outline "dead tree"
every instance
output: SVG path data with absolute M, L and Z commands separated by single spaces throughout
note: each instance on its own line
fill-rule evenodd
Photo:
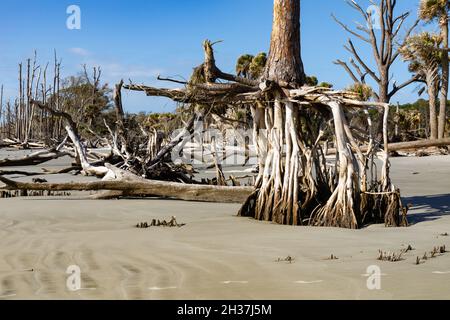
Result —
M 345 48 L 352 55 L 351 66 L 344 62 L 337 59 L 336 64 L 343 66 L 354 82 L 365 83 L 368 75 L 379 87 L 378 93 L 374 94 L 379 102 L 389 103 L 391 99 L 397 92 L 406 87 L 418 79 L 418 77 L 414 76 L 401 84 L 393 83 L 391 88 L 390 70 L 392 66 L 398 58 L 400 53 L 397 51 L 398 44 L 402 44 L 418 24 L 418 20 L 408 29 L 404 35 L 401 34 L 402 28 L 410 14 L 409 12 L 396 16 L 395 12 L 397 0 L 379 0 L 376 17 L 373 12 L 365 11 L 355 0 L 350 0 L 346 2 L 361 15 L 363 19 L 363 23 L 357 25 L 359 31 L 355 31 L 345 24 L 333 16 L 336 21 L 350 34 L 360 40 L 370 45 L 374 53 L 374 60 L 379 70 L 374 70 L 369 67 L 369 63 L 365 62 L 363 58 L 359 53 L 352 40 L 350 38 Z M 377 35 L 375 24 L 377 24 L 381 34 Z
M 117 163 L 121 170 L 106 165 L 106 162 L 110 161 L 111 156 L 101 159 L 101 164 L 98 165 L 89 160 L 89 154 L 86 147 L 81 138 L 77 124 L 69 113 L 56 110 L 48 105 L 31 99 L 31 103 L 38 108 L 47 112 L 57 119 L 61 119 L 66 122 L 65 129 L 69 138 L 72 142 L 77 163 L 82 167 L 82 173 L 99 177 L 109 180 L 120 179 L 119 175 L 123 175 L 124 171 L 129 171 L 128 176 L 136 179 L 140 176 L 172 181 L 181 181 L 187 183 L 193 183 L 192 179 L 186 176 L 182 168 L 175 168 L 167 163 L 167 157 L 175 147 L 176 147 L 188 136 L 192 135 L 195 121 L 197 115 L 192 116 L 186 126 L 179 135 L 162 147 L 154 157 L 147 156 L 148 149 L 147 144 L 140 144 L 139 141 L 133 145 L 131 145 L 126 133 L 134 129 L 126 126 L 126 120 L 122 105 L 121 95 L 122 81 L 116 87 L 114 94 L 114 99 L 116 111 L 116 126 L 114 131 L 105 123 L 111 135 L 111 140 L 106 139 L 111 148 L 112 154 L 122 159 L 122 161 Z M 145 153 L 141 156 L 142 151 Z
M 333 16 L 338 24 L 353 37 L 367 44 L 371 47 L 373 54 L 373 58 L 378 70 L 370 68 L 371 62 L 365 60 L 351 39 L 349 39 L 347 44 L 343 47 L 351 54 L 350 65 L 346 62 L 338 59 L 335 64 L 342 66 L 352 79 L 356 83 L 366 84 L 368 76 L 378 87 L 378 92 L 374 94 L 378 102 L 389 103 L 394 95 L 399 91 L 413 83 L 421 78 L 417 74 L 399 85 L 397 82 L 392 82 L 390 71 L 400 54 L 398 48 L 411 33 L 418 24 L 418 20 L 402 35 L 402 29 L 410 13 L 408 12 L 396 15 L 396 8 L 397 0 L 379 0 L 378 5 L 375 6 L 377 12 L 366 11 L 354 0 L 347 0 L 348 5 L 359 13 L 362 17 L 363 21 L 357 26 L 357 30 L 353 29 Z M 376 129 L 378 134 L 377 138 L 381 141 L 382 135 L 382 129 L 383 109 L 380 109 L 381 115 Z M 379 33 L 375 30 L 379 28 Z
M 165 144 L 159 131 L 152 132 L 148 132 L 140 125 L 141 132 L 146 140 L 144 144 L 141 138 L 136 141 L 130 141 L 127 133 L 131 132 L 135 129 L 128 125 L 122 105 L 121 92 L 123 85 L 123 81 L 116 85 L 113 97 L 116 114 L 116 125 L 114 130 L 108 127 L 111 135 L 111 140 L 110 144 L 115 155 L 121 158 L 123 161 L 121 168 L 131 171 L 137 175 L 152 179 L 159 179 L 171 181 L 176 181 L 191 182 L 189 178 L 180 171 L 173 170 L 173 168 L 170 164 L 171 160 L 169 156 L 174 149 L 178 148 L 181 143 L 188 137 L 192 136 L 194 129 L 194 123 L 198 116 L 195 114 L 191 116 L 185 126 L 180 133 Z
M 357 100 L 358 96 L 351 92 L 337 91 L 321 87 L 309 87 L 304 85 L 305 77 L 300 52 L 300 0 L 274 0 L 274 17 L 270 53 L 263 78 L 257 81 L 223 73 L 215 64 L 213 45 L 209 40 L 204 42 L 205 62 L 193 72 L 204 78 L 204 83 L 187 83 L 183 89 L 163 89 L 133 84 L 123 87 L 130 90 L 144 91 L 148 96 L 163 96 L 182 103 L 210 105 L 258 105 L 259 123 L 263 121 L 267 134 L 267 156 L 259 161 L 262 167 L 255 185 L 255 190 L 242 207 L 239 215 L 282 224 L 299 225 L 332 226 L 350 228 L 357 228 L 373 222 L 383 222 L 388 226 L 398 226 L 404 223 L 400 214 L 401 203 L 399 193 L 389 179 L 388 145 L 381 151 L 371 139 L 369 149 L 365 154 L 358 148 L 361 144 L 353 134 L 348 123 L 347 115 L 357 109 L 380 108 L 384 111 L 389 107 L 386 103 L 365 102 Z M 336 138 L 338 156 L 334 166 L 329 166 L 319 143 L 324 135 L 324 128 L 331 121 Z M 368 179 L 367 173 L 378 150 L 383 153 L 381 179 Z M 383 141 L 387 143 L 387 114 L 383 118 Z M 225 83 L 217 83 L 218 79 L 229 81 Z
M 59 119 L 63 119 L 67 122 L 65 129 L 74 146 L 76 157 L 76 162 L 82 166 L 83 172 L 87 175 L 92 175 L 102 177 L 107 177 L 108 179 L 112 179 L 116 177 L 115 173 L 109 169 L 104 166 L 96 166 L 91 164 L 88 159 L 86 151 L 86 147 L 81 140 L 79 136 L 78 131 L 77 125 L 70 115 L 63 111 L 57 111 L 53 109 L 47 105 L 37 101 L 32 100 L 31 103 L 37 107 L 48 112 L 53 116 Z
M 18 142 L 20 142 L 22 148 L 27 148 L 43 141 L 47 142 L 47 146 L 51 146 L 55 140 L 59 140 L 63 137 L 57 134 L 55 128 L 59 125 L 54 123 L 54 119 L 42 110 L 36 110 L 34 105 L 30 102 L 33 100 L 41 100 L 45 103 L 49 102 L 55 110 L 60 110 L 59 103 L 59 73 L 60 63 L 58 63 L 55 55 L 55 65 L 53 87 L 47 87 L 47 71 L 48 65 L 43 68 L 37 63 L 37 55 L 35 51 L 34 57 L 18 64 L 18 94 L 16 99 L 12 102 L 7 101 L 3 114 L 3 122 L 1 125 L 5 138 Z M 55 120 L 60 122 L 59 117 Z M 58 133 L 62 133 L 60 129 Z

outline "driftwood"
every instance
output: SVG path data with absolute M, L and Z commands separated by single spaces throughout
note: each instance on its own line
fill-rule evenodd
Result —
M 57 117 L 65 119 L 68 123 L 74 130 L 76 134 L 78 134 L 77 127 L 76 123 L 68 113 L 61 111 L 59 111 L 55 110 L 48 105 L 38 101 L 32 99 L 30 102 L 31 102 L 31 104 L 37 107 L 42 110 L 44 110 L 48 112 L 54 116 Z
M 418 141 L 408 142 L 389 144 L 389 151 L 397 151 L 411 149 L 417 149 L 431 147 L 441 147 L 450 146 L 450 138 L 444 138 L 446 139 L 432 140 L 428 140 Z
M 25 149 L 40 149 L 45 148 L 45 143 L 41 142 L 29 142 L 29 141 L 25 143 L 24 142 L 16 141 L 8 139 L 4 139 L 0 144 L 0 149 L 2 148 L 6 148 Z
M 73 167 L 69 167 L 62 169 L 54 169 L 56 170 L 51 169 L 41 168 L 42 172 L 33 172 L 17 170 L 0 170 L 0 176 L 9 175 L 16 175 L 29 176 L 50 175 L 64 174 L 73 171 L 81 171 L 82 169 L 81 167 L 77 166 L 71 166 Z
M 81 166 L 73 166 L 62 169 L 56 170 L 54 170 L 45 168 L 41 168 L 45 175 L 46 174 L 52 175 L 55 174 L 61 174 L 68 173 L 72 171 L 80 171 L 82 170 Z M 42 174 L 41 172 L 40 174 Z
M 0 149 L 5 148 L 11 147 L 12 146 L 16 144 L 14 143 L 4 143 L 0 142 Z
M 127 128 L 126 123 L 126 119 L 122 104 L 121 93 L 123 81 L 116 85 L 113 97 L 116 115 L 116 127 L 114 132 L 105 121 L 106 126 L 111 135 L 111 142 L 107 142 L 111 149 L 111 156 L 114 155 L 124 160 L 119 165 L 120 167 L 128 170 L 136 175 L 144 176 L 150 179 L 155 178 L 166 178 L 172 181 L 181 181 L 191 183 L 190 179 L 181 172 L 177 171 L 172 174 L 164 176 L 163 174 L 167 172 L 166 160 L 168 154 L 185 140 L 186 136 L 192 136 L 196 117 L 194 114 L 179 135 L 162 148 L 158 148 L 158 153 L 153 156 L 148 154 L 143 156 L 140 149 L 142 145 L 134 145 L 127 135 L 127 131 L 132 128 Z M 81 167 L 83 174 L 95 176 L 111 180 L 118 179 L 112 167 L 108 167 L 103 164 L 106 160 L 104 155 L 100 155 L 92 162 L 92 156 L 96 156 L 95 152 L 88 150 L 80 137 L 77 125 L 70 114 L 54 110 L 46 104 L 33 100 L 32 103 L 37 107 L 48 112 L 56 117 L 63 118 L 66 122 L 65 129 L 73 145 L 77 162 Z
M 414 150 L 423 148 L 434 147 L 441 147 L 450 146 L 450 138 L 443 138 L 445 139 L 427 140 L 422 140 L 418 141 L 406 142 L 394 143 L 388 144 L 388 148 L 390 152 L 406 150 L 412 149 Z M 336 149 L 328 149 L 327 155 L 331 155 L 336 154 Z M 363 146 L 359 148 L 363 152 L 367 152 L 369 148 L 368 146 Z
M 41 151 L 21 158 L 15 159 L 4 159 L 0 160 L 0 167 L 28 166 L 37 165 L 44 163 L 48 161 L 70 155 L 69 153 L 58 151 L 57 150 L 53 151 L 49 151 Z
M 16 170 L 10 170 L 4 171 L 6 170 L 0 170 L 0 175 L 14 175 L 31 176 L 42 175 L 42 173 L 38 172 L 31 172 Z
M 193 115 L 188 122 L 181 132 L 165 146 L 160 150 L 156 156 L 147 163 L 148 167 L 149 165 L 149 170 L 151 170 L 159 163 L 163 160 L 165 156 L 171 152 L 176 147 L 187 137 L 192 135 L 193 134 L 196 115 Z
M 39 108 L 48 112 L 54 116 L 62 118 L 68 123 L 65 128 L 69 137 L 73 143 L 74 148 L 76 152 L 76 157 L 82 168 L 84 173 L 88 175 L 92 175 L 96 176 L 101 177 L 107 176 L 112 177 L 113 175 L 109 169 L 103 166 L 94 166 L 89 162 L 85 145 L 80 141 L 77 125 L 73 119 L 72 119 L 71 115 L 65 112 L 54 110 L 47 105 L 38 101 L 32 100 L 32 103 Z M 62 145 L 65 143 L 64 141 Z
M 73 156 L 69 151 L 61 151 L 66 143 L 67 139 L 66 137 L 57 147 L 49 150 L 42 150 L 25 156 L 21 158 L 13 159 L 0 159 L 0 167 L 30 166 L 38 165 L 46 162 L 52 160 L 60 158 L 66 156 Z
M 102 190 L 123 191 L 124 196 L 140 196 L 169 198 L 188 201 L 215 202 L 216 203 L 243 203 L 254 190 L 254 187 L 230 187 L 203 185 L 191 185 L 176 183 L 146 180 L 142 179 L 136 180 L 105 181 L 87 182 L 55 183 L 29 183 L 17 182 L 0 176 L 0 181 L 6 184 L 6 190 L 28 190 L 43 191 L 47 190 L 56 191 L 98 191 Z
M 79 159 L 84 173 L 88 175 L 92 175 L 100 177 L 103 177 L 110 173 L 110 170 L 103 166 L 95 166 L 91 164 L 88 160 L 85 146 L 83 144 L 76 133 L 76 130 L 69 125 L 68 124 L 65 128 L 68 134 L 74 145 L 76 152 L 77 156 Z

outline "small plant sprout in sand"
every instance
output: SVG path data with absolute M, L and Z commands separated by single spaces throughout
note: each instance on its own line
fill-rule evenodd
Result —
M 404 260 L 402 257 L 405 252 L 403 251 L 402 251 L 399 253 L 384 252 L 381 250 L 379 250 L 379 253 L 378 260 L 382 261 L 395 262 L 401 261 Z
M 421 260 L 418 256 L 416 259 L 416 265 L 420 265 L 421 264 Z
M 187 224 L 179 224 L 176 219 L 177 218 L 173 216 L 169 222 L 168 222 L 165 220 L 160 221 L 160 220 L 153 219 L 151 223 L 143 222 L 137 224 L 136 226 L 137 228 L 146 229 L 152 227 L 176 227 L 180 228 L 186 225 Z
M 445 245 L 441 246 L 434 247 L 430 253 L 426 252 L 425 253 L 421 260 L 418 256 L 417 259 L 416 265 L 419 265 L 422 261 L 422 263 L 428 260 L 428 259 L 432 259 L 443 255 L 448 252 Z
M 290 264 L 292 264 L 295 260 L 296 259 L 290 256 L 286 256 L 288 257 L 282 259 L 280 258 L 277 259 L 276 262 L 286 262 Z

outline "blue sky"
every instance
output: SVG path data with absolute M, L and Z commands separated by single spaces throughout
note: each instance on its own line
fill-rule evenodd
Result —
M 53 51 L 56 50 L 63 63 L 62 76 L 77 74 L 84 63 L 89 67 L 102 66 L 104 80 L 112 85 L 122 79 L 150 85 L 167 86 L 171 85 L 156 80 L 157 75 L 189 78 L 193 67 L 202 62 L 202 40 L 207 39 L 225 41 L 215 46 L 217 64 L 224 71 L 233 72 L 236 58 L 243 53 L 256 53 L 268 50 L 272 18 L 272 0 L 137 0 L 133 1 L 103 0 L 57 0 L 9 1 L 1 0 L 0 21 L 0 84 L 4 84 L 6 95 L 14 96 L 17 85 L 17 64 L 29 57 L 37 50 L 40 64 L 44 65 L 53 59 Z M 316 75 L 320 80 L 334 83 L 336 88 L 343 88 L 350 84 L 351 80 L 342 69 L 332 63 L 336 59 L 348 60 L 349 56 L 343 47 L 348 36 L 331 18 L 332 13 L 349 24 L 359 20 L 359 15 L 341 0 L 302 0 L 302 54 L 307 74 Z M 124 93 L 124 106 L 129 111 L 166 112 L 174 110 L 174 104 L 167 100 L 158 98 L 149 98 L 139 93 Z M 81 30 L 70 30 L 66 28 L 67 15 L 66 10 L 69 5 L 78 5 L 81 9 Z M 408 20 L 410 25 L 416 17 L 418 0 L 399 0 L 398 11 L 411 11 L 412 17 Z M 414 84 L 398 94 L 392 101 L 406 102 L 417 100 Z M 393 78 L 400 83 L 409 77 L 406 65 L 399 61 L 393 69 Z M 370 49 L 358 41 L 354 41 L 363 48 L 362 53 L 370 58 Z M 370 4 L 365 0 L 358 1 L 366 7 Z

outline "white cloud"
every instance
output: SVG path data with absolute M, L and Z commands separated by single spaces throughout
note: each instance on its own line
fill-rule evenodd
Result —
M 76 47 L 72 48 L 70 48 L 69 51 L 70 52 L 75 55 L 85 57 L 90 55 L 90 52 L 87 50 L 82 48 Z

